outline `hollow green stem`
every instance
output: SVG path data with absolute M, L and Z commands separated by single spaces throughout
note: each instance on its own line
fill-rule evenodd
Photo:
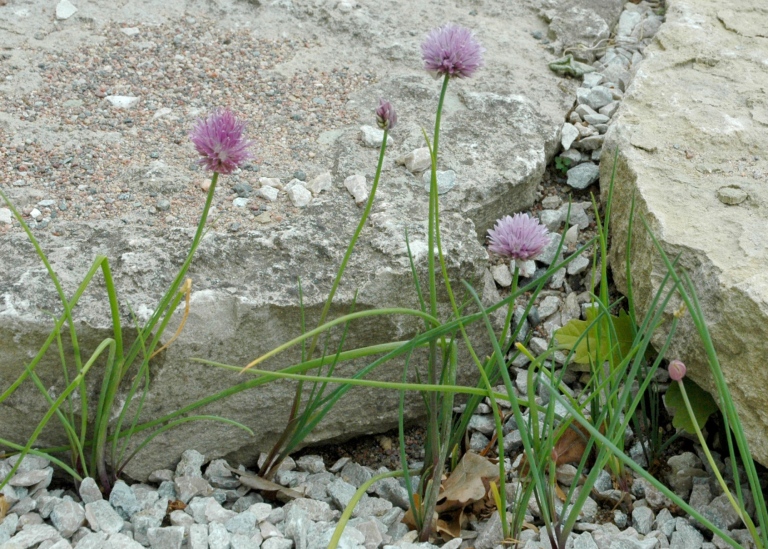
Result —
M 677 382 L 687 410 L 701 447 L 705 454 L 708 462 L 720 486 L 732 507 L 739 517 L 749 530 L 757 546 L 761 548 L 760 537 L 756 530 L 755 526 L 751 519 L 744 510 L 743 506 L 739 505 L 736 501 L 719 471 L 702 433 L 686 391 L 683 381 L 679 380 Z

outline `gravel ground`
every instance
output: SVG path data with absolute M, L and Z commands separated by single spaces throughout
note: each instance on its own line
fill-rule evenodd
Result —
M 249 30 L 222 30 L 206 20 L 188 17 L 178 24 L 136 28 L 110 24 L 95 33 L 98 45 L 85 45 L 70 51 L 37 52 L 37 66 L 43 83 L 39 90 L 4 105 L 4 111 L 14 119 L 34 123 L 39 128 L 52 128 L 55 138 L 43 131 L 24 142 L 11 142 L 0 126 L 0 153 L 3 158 L 3 177 L 12 196 L 31 192 L 36 200 L 51 200 L 50 206 L 42 207 L 37 222 L 49 219 L 55 235 L 57 220 L 91 221 L 118 217 L 125 223 L 154 225 L 194 226 L 201 211 L 207 174 L 197 168 L 196 155 L 187 137 L 193 123 L 213 106 L 229 107 L 249 121 L 247 133 L 255 142 L 253 161 L 234 175 L 222 179 L 215 203 L 217 224 L 239 223 L 244 230 L 259 224 L 254 218 L 269 208 L 274 222 L 295 211 L 285 197 L 268 205 L 266 199 L 253 196 L 246 209 L 233 207 L 234 187 L 242 183 L 258 189 L 260 177 L 278 177 L 286 184 L 291 178 L 310 178 L 331 168 L 333 160 L 317 135 L 355 123 L 356 116 L 345 109 L 350 93 L 374 83 L 374 76 L 345 70 L 301 69 L 290 79 L 272 70 L 275 65 L 285 63 L 314 45 L 301 40 L 256 39 Z M 129 109 L 114 108 L 106 96 L 137 96 L 138 102 Z M 14 66 L 0 63 L 0 79 L 13 78 Z M 27 216 L 35 206 L 29 205 L 24 212 Z

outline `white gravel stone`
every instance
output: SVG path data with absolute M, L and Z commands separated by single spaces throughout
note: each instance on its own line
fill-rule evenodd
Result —
M 10 225 L 12 222 L 13 216 L 11 210 L 7 208 L 0 208 L 0 223 Z
M 581 254 L 570 262 L 567 267 L 567 274 L 572 275 L 580 274 L 591 265 L 591 259 L 584 254 Z
M 131 108 L 137 104 L 140 98 L 131 96 L 126 96 L 112 95 L 104 97 L 114 108 L 121 109 L 126 109 Z
M 88 533 L 81 538 L 76 544 L 76 549 L 104 549 L 108 535 L 103 532 L 96 532 L 94 533 Z
M 579 116 L 583 118 L 587 115 L 594 114 L 598 113 L 597 112 L 589 106 L 585 104 L 581 104 L 576 107 L 575 112 L 580 115 Z
M 204 511 L 205 520 L 209 523 L 217 522 L 223 524 L 238 514 L 235 512 L 224 508 L 217 500 L 212 497 L 206 499 Z
M 306 455 L 297 459 L 296 462 L 297 467 L 301 470 L 314 474 L 325 472 L 325 465 L 322 457 L 318 455 Z
M 632 514 L 632 525 L 640 534 L 645 535 L 649 533 L 652 529 L 654 514 L 650 508 L 640 506 L 642 507 L 634 507 Z
M 604 82 L 605 78 L 601 73 L 597 72 L 591 72 L 593 73 L 588 73 L 583 76 L 583 86 L 589 88 L 599 85 Z
M 255 503 L 248 508 L 248 512 L 252 513 L 257 518 L 257 522 L 266 521 L 273 509 L 270 504 L 266 503 Z
M 256 516 L 246 511 L 246 512 L 239 513 L 224 523 L 226 529 L 233 534 L 239 534 L 251 537 L 257 532 L 256 520 Z M 315 501 L 306 499 L 306 501 Z M 325 503 L 323 502 L 314 502 L 317 503 Z
M 158 470 L 151 473 L 148 478 L 149 482 L 160 483 L 167 481 L 173 481 L 174 475 L 173 471 L 169 469 L 161 469 L 163 470 Z
M 398 159 L 397 163 L 404 165 L 407 170 L 415 174 L 426 170 L 431 167 L 431 157 L 429 153 L 429 149 L 426 147 L 416 149 L 404 156 Z
M 188 549 L 208 549 L 208 529 L 207 525 L 199 524 L 194 524 L 190 527 L 188 539 Z
M 560 299 L 555 296 L 546 296 L 541 302 L 538 307 L 539 314 L 541 319 L 545 319 L 554 314 L 555 314 L 560 307 Z
M 468 426 L 470 431 L 476 431 L 488 436 L 492 435 L 495 431 L 495 422 L 493 416 L 487 415 L 478 415 L 474 414 L 470 419 Z
M 589 532 L 583 532 L 574 539 L 573 545 L 573 549 L 598 549 L 598 547 L 594 540 L 592 536 Z
M 578 225 L 572 225 L 566 232 L 565 236 L 564 245 L 574 244 L 578 241 L 579 229 Z
M 119 532 L 123 529 L 124 521 L 106 500 L 99 500 L 85 505 L 85 516 L 92 530 L 96 532 L 103 532 L 107 534 L 111 534 Z
M 670 549 L 701 549 L 704 540 L 703 535 L 684 518 L 678 517 L 675 521 L 675 530 L 672 534 L 670 541 Z
M 330 172 L 326 172 L 319 175 L 311 180 L 306 184 L 306 188 L 314 195 L 312 196 L 316 196 L 322 191 L 330 189 L 332 185 L 332 176 Z
M 258 189 L 256 194 L 272 202 L 276 201 L 278 197 L 279 191 L 277 188 L 267 185 L 265 185 Z
M 573 124 L 569 123 L 565 123 L 562 128 L 561 137 L 561 144 L 564 150 L 569 150 L 574 141 L 579 137 L 579 131 Z
M 260 534 L 264 540 L 274 537 L 284 537 L 283 533 L 273 524 L 266 521 L 261 521 L 259 525 Z
M 72 536 L 85 521 L 85 511 L 82 505 L 71 500 L 63 500 L 55 505 L 51 513 L 50 518 L 52 524 L 64 538 L 68 538 Z
M 273 537 L 265 540 L 262 544 L 262 549 L 291 549 L 293 546 L 293 541 L 290 539 L 279 537 Z
M 264 186 L 264 185 L 268 186 L 273 187 L 279 190 L 283 190 L 284 186 L 279 178 L 274 178 L 260 177 L 259 180 L 260 185 Z
M 312 193 L 302 184 L 293 184 L 287 191 L 287 195 L 295 207 L 304 208 L 312 201 Z
M 197 496 L 209 496 L 214 490 L 207 481 L 200 476 L 177 476 L 174 480 L 174 486 L 178 499 L 185 503 L 189 502 L 193 498 Z
M 56 18 L 59 20 L 65 20 L 69 18 L 79 10 L 68 0 L 60 0 L 56 7 Z
M 383 141 L 384 131 L 378 128 L 366 125 L 360 128 L 362 141 L 365 146 L 374 148 L 376 147 L 380 147 Z M 391 146 L 393 142 L 392 138 L 388 134 L 387 139 L 387 146 Z
M 510 270 L 513 270 L 516 265 L 519 271 L 519 276 L 524 278 L 528 278 L 532 277 L 536 270 L 536 265 L 535 260 L 532 259 L 528 260 L 515 260 L 510 263 Z
M 109 501 L 113 508 L 123 515 L 124 518 L 129 519 L 134 514 L 139 511 L 141 507 L 134 493 L 128 485 L 123 480 L 118 480 L 115 484 L 110 494 Z
M 555 255 L 559 246 L 561 235 L 557 233 L 553 233 L 551 236 L 551 239 L 549 243 L 536 258 L 536 262 L 537 261 L 546 265 L 550 265 L 556 261 Z
M 7 544 L 14 548 L 14 545 L 24 549 L 32 547 L 45 541 L 58 541 L 61 537 L 57 529 L 49 525 L 43 524 L 34 524 L 26 526 L 19 532 L 14 535 Z
M 612 101 L 612 102 L 604 106 L 599 109 L 599 113 L 609 117 L 612 118 L 618 109 L 620 105 L 620 101 Z
M 344 182 L 345 187 L 353 197 L 357 205 L 361 204 L 367 200 L 369 195 L 369 190 L 366 183 L 366 179 L 364 175 L 355 174 L 346 178 Z
M 501 264 L 499 265 L 495 265 L 490 268 L 491 273 L 494 279 L 500 286 L 505 288 L 511 286 L 512 282 L 512 274 L 507 264 Z
M 151 549 L 180 549 L 182 545 L 184 536 L 184 528 L 181 526 L 169 526 L 171 527 L 149 528 L 147 532 L 147 536 L 149 540 Z
M 287 514 L 294 507 L 298 507 L 305 511 L 308 518 L 313 521 L 333 521 L 336 515 L 327 502 L 314 500 L 304 498 L 300 498 L 288 503 L 284 508 Z
M 544 198 L 541 202 L 542 208 L 552 210 L 557 208 L 561 205 L 562 201 L 560 197 L 556 195 L 551 195 Z
M 549 231 L 553 232 L 558 230 L 563 221 L 564 217 L 561 211 L 552 209 L 544 209 L 539 214 L 539 219 L 542 224 L 547 227 Z
M 610 121 L 610 117 L 602 114 L 597 114 L 593 115 L 585 115 L 585 121 L 591 125 L 595 126 L 601 124 L 606 124 Z
M 14 475 L 14 476 L 9 482 L 10 485 L 17 487 L 29 487 L 37 484 L 45 480 L 49 477 L 49 482 L 52 477 L 53 469 L 50 467 L 42 470 L 35 470 L 20 472 Z
M 586 188 L 599 179 L 599 167 L 591 162 L 589 163 L 583 163 L 571 168 L 567 172 L 567 184 L 573 188 L 581 190 Z
M 258 534 L 250 537 L 242 534 L 232 534 L 230 541 L 230 549 L 259 549 L 262 542 L 262 537 Z
M 210 523 L 208 529 L 209 527 L 208 541 L 209 549 L 231 549 L 231 535 L 222 524 L 216 523 Z

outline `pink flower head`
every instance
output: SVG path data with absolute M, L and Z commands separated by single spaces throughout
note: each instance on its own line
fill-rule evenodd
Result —
M 516 213 L 514 217 L 506 216 L 498 220 L 493 228 L 488 231 L 489 241 L 489 250 L 498 254 L 516 259 L 525 260 L 531 259 L 539 255 L 550 242 L 550 238 L 546 227 L 540 224 L 538 219 L 531 217 L 527 214 Z
M 199 164 L 209 171 L 225 174 L 230 174 L 253 155 L 248 149 L 254 143 L 244 138 L 243 133 L 245 122 L 240 120 L 231 112 L 225 109 L 219 109 L 210 114 L 206 119 L 199 119 L 189 136 L 196 149 L 201 156 Z
M 476 40 L 473 33 L 470 29 L 454 24 L 448 24 L 431 31 L 421 45 L 421 50 L 425 69 L 439 76 L 444 75 L 461 78 L 470 77 L 483 63 L 482 55 L 485 50 Z
M 376 110 L 376 118 L 378 127 L 384 130 L 389 130 L 393 129 L 397 122 L 397 115 L 394 108 L 389 101 L 385 101 L 384 99 L 379 99 L 379 106 Z
M 670 362 L 668 368 L 668 372 L 671 379 L 675 381 L 681 381 L 685 377 L 686 373 L 686 366 L 682 361 L 678 360 L 674 360 Z

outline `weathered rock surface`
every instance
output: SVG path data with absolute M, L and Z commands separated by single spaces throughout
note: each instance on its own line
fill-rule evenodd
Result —
M 758 31 L 757 21 L 768 22 L 768 12 L 747 0 L 735 0 L 726 6 L 714 0 L 670 0 L 665 21 L 638 70 L 607 137 L 603 159 L 609 158 L 618 150 L 612 221 L 612 262 L 623 265 L 631 197 L 636 199 L 636 213 L 644 217 L 670 257 L 681 254 L 680 266 L 687 270 L 696 288 L 727 381 L 756 460 L 768 465 L 768 401 L 765 394 L 768 372 L 765 366 L 765 342 L 768 338 L 768 250 L 764 242 L 768 229 L 768 188 L 766 184 L 768 137 L 768 74 L 765 70 L 768 48 L 765 31 Z M 635 221 L 632 242 L 632 263 L 634 298 L 641 311 L 646 312 L 666 270 L 641 222 Z M 687 318 L 680 325 L 668 357 L 683 359 L 693 380 L 714 391 L 703 347 Z M 748 197 L 744 201 L 722 200 L 722 187 L 742 189 Z M 605 197 L 611 176 L 612 162 L 601 162 L 601 189 Z M 619 288 L 627 289 L 623 266 L 612 270 Z M 670 305 L 670 313 L 680 305 L 676 301 Z
M 573 54 L 575 59 L 590 63 L 603 51 L 612 30 L 619 19 L 624 3 L 619 0 L 567 0 L 563 2 L 556 0 L 540 0 L 541 15 L 550 21 L 548 36 L 554 41 L 552 46 L 555 53 L 559 55 L 566 51 Z
M 155 418 L 250 378 L 191 361 L 196 357 L 241 366 L 300 333 L 297 278 L 301 278 L 308 326 L 316 322 L 337 268 L 361 211 L 341 184 L 348 175 L 363 174 L 372 182 L 378 150 L 364 147 L 359 139 L 360 125 L 373 122 L 373 106 L 380 95 L 391 99 L 401 112 L 374 209 L 338 293 L 332 317 L 348 312 L 357 289 L 356 311 L 385 306 L 417 307 L 404 241 L 406 227 L 417 265 L 423 274 L 427 250 L 425 234 L 427 202 L 420 176 L 397 166 L 396 159 L 425 145 L 420 128 L 431 129 L 439 87 L 421 68 L 418 46 L 428 29 L 447 20 L 466 20 L 467 6 L 447 6 L 438 1 L 395 2 L 381 8 L 360 6 L 351 13 L 310 0 L 265 3 L 225 0 L 212 9 L 207 3 L 169 4 L 139 1 L 116 12 L 108 1 L 88 3 L 60 29 L 50 21 L 35 23 L 33 14 L 43 14 L 42 0 L 24 17 L 1 13 L 3 28 L 7 28 L 13 64 L 36 67 L 44 51 L 97 44 L 101 39 L 88 34 L 114 22 L 133 26 L 172 23 L 183 18 L 214 17 L 217 25 L 249 25 L 268 37 L 311 29 L 313 47 L 275 67 L 273 72 L 288 78 L 305 65 L 352 67 L 382 76 L 378 82 L 350 97 L 346 108 L 359 114 L 359 122 L 324 136 L 333 162 L 315 171 L 330 171 L 333 183 L 289 219 L 244 232 L 211 230 L 202 243 L 189 273 L 193 286 L 189 318 L 179 338 L 151 363 L 151 383 L 141 419 Z M 575 84 L 561 79 L 547 68 L 547 54 L 529 30 L 547 28 L 534 8 L 493 0 L 474 10 L 471 23 L 484 47 L 487 67 L 475 78 L 450 85 L 442 122 L 440 170 L 456 172 L 456 186 L 440 198 L 443 215 L 442 235 L 451 277 L 479 283 L 485 271 L 487 254 L 480 243 L 495 219 L 531 206 L 544 168 L 555 152 L 564 115 L 572 104 Z M 119 296 L 123 326 L 133 326 L 131 311 L 144 321 L 176 273 L 192 237 L 194 219 L 177 219 L 174 226 L 158 228 L 113 222 L 65 223 L 63 237 L 40 229 L 36 234 L 70 297 L 97 253 L 109 258 Z M 243 392 L 205 408 L 202 412 L 235 419 L 254 429 L 255 437 L 219 424 L 188 424 L 159 436 L 128 465 L 126 474 L 142 480 L 153 470 L 169 467 L 191 446 L 212 458 L 224 455 L 246 463 L 276 440 L 287 416 L 293 385 L 286 381 Z M 0 386 L 6 387 L 17 377 L 51 331 L 50 311 L 60 315 L 62 307 L 45 271 L 25 236 L 15 228 L 0 238 Z M 340 438 L 395 426 L 397 400 L 377 391 L 353 389 L 306 441 Z M 79 345 L 86 359 L 111 332 L 103 285 L 98 281 L 87 289 L 76 310 Z M 88 136 L 43 119 L 22 121 L 0 113 L 0 129 L 15 142 L 33 138 L 46 142 L 87 139 L 111 142 L 135 137 L 117 130 Z M 32 384 L 24 384 L 0 409 L 4 437 L 23 442 L 47 407 Z M 407 338 L 421 326 L 413 317 L 364 321 L 352 326 L 346 340 L 357 346 Z M 21 102 L 39 86 L 40 78 L 33 68 L 0 85 L 0 94 Z M 168 161 L 156 175 L 165 192 L 178 193 L 192 182 L 182 162 Z M 53 395 L 64 389 L 55 353 L 48 353 L 37 370 Z M 17 188 L 4 180 L 3 189 L 24 205 L 32 198 L 28 186 Z M 265 364 L 268 369 L 286 366 L 298 360 L 298 352 L 288 352 Z M 63 442 L 53 421 L 38 442 L 44 445 Z M 92 397 L 100 384 L 102 361 L 90 373 Z M 410 416 L 421 413 L 420 400 L 414 396 L 407 407 Z M 399 379 L 398 368 L 388 368 L 381 378 Z M 181 317 L 178 313 L 163 338 L 171 337 Z M 337 369 L 337 375 L 348 375 L 362 364 Z M 45 32 L 44 40 L 31 37 L 39 25 Z M 148 168 L 133 164 L 129 169 L 144 174 Z M 135 338 L 135 330 L 127 327 L 126 340 Z M 440 21 L 428 18 L 439 7 Z M 143 192 L 136 183 L 131 192 Z

